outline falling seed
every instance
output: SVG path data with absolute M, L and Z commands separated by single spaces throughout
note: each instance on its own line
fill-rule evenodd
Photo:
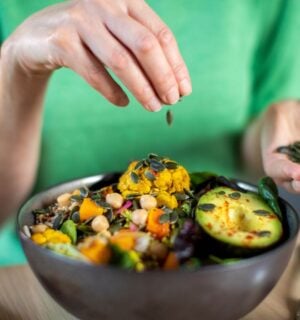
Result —
M 213 211 L 215 207 L 215 205 L 210 203 L 205 203 L 203 204 L 199 204 L 198 209 L 199 209 L 206 212 Z
M 166 120 L 168 125 L 171 126 L 173 122 L 173 114 L 171 110 L 168 110 L 166 114 Z

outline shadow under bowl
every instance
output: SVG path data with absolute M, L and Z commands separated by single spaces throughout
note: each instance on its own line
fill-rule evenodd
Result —
M 286 231 L 285 238 L 279 245 L 264 253 L 241 261 L 231 265 L 217 265 L 205 266 L 193 271 L 184 270 L 168 271 L 158 270 L 141 273 L 132 272 L 109 266 L 98 266 L 74 260 L 52 252 L 35 244 L 23 234 L 23 225 L 30 225 L 34 224 L 32 210 L 44 207 L 54 202 L 59 194 L 84 186 L 96 189 L 116 181 L 119 174 L 103 174 L 72 181 L 53 187 L 34 196 L 22 207 L 18 215 L 18 228 L 21 242 L 29 263 L 34 273 L 47 292 L 63 307 L 78 318 L 87 320 L 96 319 L 164 320 L 199 319 L 211 320 L 218 319 L 227 320 L 238 319 L 254 309 L 268 294 L 277 282 L 287 265 L 294 248 L 299 227 L 299 219 L 297 213 L 288 203 L 281 199 L 280 201 L 285 217 L 284 223 Z M 238 182 L 241 187 L 250 191 L 256 191 L 255 187 L 244 182 Z

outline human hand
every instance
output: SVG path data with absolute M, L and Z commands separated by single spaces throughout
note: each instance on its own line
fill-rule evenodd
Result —
M 149 111 L 158 111 L 163 103 L 168 104 L 176 103 L 181 95 L 188 95 L 191 91 L 191 83 L 187 68 L 180 53 L 173 35 L 169 29 L 145 2 L 141 0 L 117 0 L 113 1 L 99 0 L 72 0 L 48 8 L 35 14 L 26 20 L 4 44 L 1 50 L 1 60 L 6 64 L 18 67 L 28 78 L 35 77 L 49 77 L 52 72 L 61 67 L 67 67 L 73 70 L 81 76 L 107 99 L 115 105 L 123 106 L 128 104 L 128 99 L 125 93 L 109 74 L 106 67 L 112 70 L 115 74 L 132 93 L 139 102 Z
M 276 152 L 276 149 L 281 146 L 286 146 L 296 141 L 300 141 L 300 128 L 299 124 L 300 114 L 300 102 L 293 100 L 288 100 L 270 106 L 263 116 L 263 123 L 261 127 L 261 147 L 263 166 L 265 173 L 274 179 L 276 183 L 286 188 L 289 192 L 300 193 L 300 164 L 293 162 L 284 154 Z

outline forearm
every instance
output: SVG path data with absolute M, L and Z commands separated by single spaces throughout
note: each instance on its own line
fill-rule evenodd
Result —
M 0 201 L 1 205 L 0 214 L 0 223 L 19 206 L 30 190 L 32 186 L 34 179 L 38 161 L 40 138 L 42 106 L 46 88 L 49 76 L 43 75 L 36 75 L 32 76 L 26 75 L 18 65 L 11 61 L 10 54 L 2 51 L 0 62 Z

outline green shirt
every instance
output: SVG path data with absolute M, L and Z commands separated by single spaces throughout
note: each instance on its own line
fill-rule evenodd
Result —
M 193 93 L 181 102 L 158 113 L 148 113 L 131 97 L 130 106 L 124 109 L 114 107 L 70 70 L 64 69 L 55 72 L 51 80 L 46 99 L 42 137 L 41 157 L 35 191 L 66 180 L 103 172 L 124 170 L 130 160 L 144 157 L 150 151 L 173 158 L 192 171 L 197 170 L 215 171 L 230 176 L 240 176 L 238 165 L 239 160 L 238 139 L 251 118 L 272 102 L 288 98 L 299 98 L 300 70 L 300 0 L 197 0 L 191 1 L 181 0 L 147 1 L 173 30 L 190 71 L 193 84 Z M 4 40 L 26 17 L 43 8 L 59 1 L 49 0 L 2 0 L 0 4 L 0 35 Z M 6 226 L 0 234 L 0 265 L 23 261 L 20 248 L 16 244 L 16 237 L 12 229 Z M 165 115 L 167 109 L 173 109 L 174 121 L 171 127 L 166 124 Z

